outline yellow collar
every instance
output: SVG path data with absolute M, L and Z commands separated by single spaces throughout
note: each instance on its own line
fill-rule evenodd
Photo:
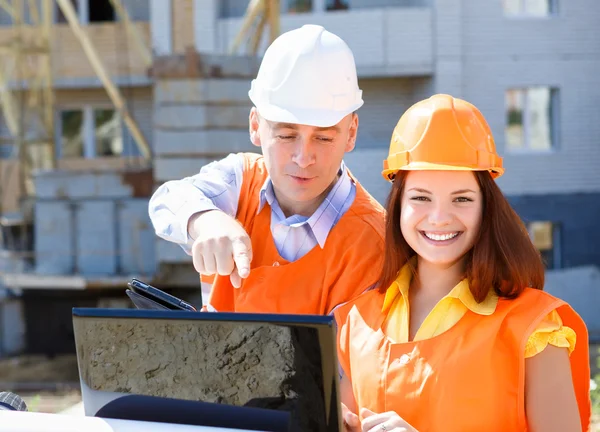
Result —
M 497 305 L 498 299 L 493 290 L 489 291 L 487 296 L 480 304 L 475 300 L 470 290 L 468 280 L 465 278 L 458 283 L 444 298 L 456 298 L 466 307 L 473 312 L 482 315 L 491 315 L 495 310 Z M 412 268 L 417 261 L 413 260 L 403 266 L 399 273 L 397 278 L 386 291 L 382 311 L 383 313 L 387 313 L 399 294 L 401 295 L 408 300 L 408 292 L 413 275 Z

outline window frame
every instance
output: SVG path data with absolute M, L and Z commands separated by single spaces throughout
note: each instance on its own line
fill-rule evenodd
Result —
M 560 103 L 559 90 L 558 86 L 548 85 L 528 85 L 530 86 L 511 87 L 507 88 L 504 93 L 504 149 L 507 154 L 541 154 L 554 153 L 560 150 Z M 550 108 L 551 112 L 550 121 L 550 146 L 546 149 L 540 149 L 532 148 L 531 143 L 530 128 L 531 123 L 529 107 L 529 99 L 528 90 L 536 88 L 545 88 L 549 90 L 550 94 Z M 512 148 L 508 143 L 507 134 L 509 111 L 506 102 L 508 91 L 518 91 L 523 93 L 523 144 L 522 148 Z
M 559 0 L 547 0 L 549 4 L 549 12 L 544 15 L 537 15 L 526 11 L 525 8 L 526 0 L 517 0 L 519 4 L 519 12 L 513 13 L 508 12 L 506 8 L 503 0 L 501 5 L 503 12 L 504 17 L 508 19 L 513 19 L 517 20 L 521 19 L 525 19 L 529 20 L 536 19 L 542 20 L 547 19 L 552 19 L 558 16 L 560 11 L 559 6 Z
M 107 156 L 97 154 L 97 146 L 95 134 L 96 129 L 95 120 L 95 110 L 110 110 L 117 111 L 115 107 L 108 103 L 97 103 L 95 104 L 63 104 L 56 108 L 55 115 L 55 152 L 56 158 L 61 160 L 78 159 L 120 158 L 127 156 L 127 151 L 124 145 L 121 155 Z M 63 157 L 63 150 L 62 133 L 63 129 L 62 114 L 65 111 L 78 111 L 82 111 L 83 147 L 83 153 L 81 156 L 70 158 Z M 122 117 L 119 124 L 122 139 L 125 143 L 126 136 Z
M 535 247 L 532 226 L 533 223 L 551 223 L 551 236 L 552 244 L 551 248 L 552 260 L 552 267 L 546 267 L 546 270 L 553 270 L 562 268 L 562 260 L 561 225 L 559 222 L 552 220 L 530 220 L 525 223 L 530 238 Z M 542 255 L 542 251 L 536 247 L 536 248 Z M 545 267 L 546 263 L 544 263 Z

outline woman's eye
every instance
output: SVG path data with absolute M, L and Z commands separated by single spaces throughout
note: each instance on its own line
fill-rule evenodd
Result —
M 473 200 L 469 198 L 465 197 L 460 197 L 456 198 L 456 201 L 459 202 L 472 202 Z
M 415 196 L 417 197 L 412 197 L 411 200 L 420 201 L 429 201 L 429 198 L 424 196 Z

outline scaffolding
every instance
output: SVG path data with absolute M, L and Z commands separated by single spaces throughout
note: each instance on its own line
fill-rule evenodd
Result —
M 0 163 L 0 197 L 4 196 L 9 188 L 18 189 L 19 202 L 35 194 L 32 175 L 36 170 L 52 170 L 57 168 L 55 141 L 55 102 L 52 61 L 54 9 L 60 10 L 73 33 L 79 41 L 84 53 L 147 163 L 150 163 L 151 155 L 150 146 L 129 111 L 125 99 L 111 78 L 102 60 L 84 28 L 79 22 L 76 10 L 70 0 L 0 0 L 0 11 L 11 19 L 10 31 L 1 33 L 0 45 L 0 119 L 4 120 L 9 137 L 0 137 L 0 145 L 10 148 L 10 158 Z M 127 33 L 134 41 L 134 46 L 146 66 L 151 67 L 152 53 L 131 21 L 121 0 L 109 0 Z M 18 186 L 8 181 L 18 172 Z M 5 213 L 0 199 L 0 215 Z
M 11 137 L 3 140 L 3 144 L 9 146 L 13 161 L 18 161 L 20 198 L 31 196 L 33 189 L 31 174 L 37 169 L 53 169 L 56 164 L 54 146 L 54 97 L 51 58 L 52 36 L 52 0 L 0 0 L 0 7 L 12 20 L 13 30 L 8 37 L 4 37 L 0 42 L 0 100 L 3 117 Z M 0 182 L 0 188 L 8 186 L 3 177 Z M 10 171 L 2 173 L 4 177 L 10 177 Z
M 253 55 L 257 54 L 266 27 L 269 26 L 269 35 L 268 40 L 270 45 L 280 34 L 280 0 L 250 0 L 248 4 L 240 30 L 236 36 L 230 48 L 230 53 L 234 53 L 240 48 L 242 41 L 246 40 L 249 44 L 248 49 L 249 53 Z

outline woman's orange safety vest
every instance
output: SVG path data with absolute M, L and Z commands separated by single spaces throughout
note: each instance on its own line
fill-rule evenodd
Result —
M 568 304 L 540 290 L 526 289 L 516 300 L 500 299 L 495 312 L 487 317 L 468 311 L 458 323 L 444 333 L 429 339 L 406 343 L 391 343 L 381 329 L 385 316 L 382 312 L 384 294 L 372 289 L 354 301 L 339 308 L 335 312 L 339 336 L 338 357 L 346 376 L 350 378 L 358 409 L 365 407 L 376 413 L 394 411 L 420 432 L 437 431 L 456 432 L 473 431 L 527 431 L 525 407 L 525 348 L 528 338 L 543 318 L 556 308 L 564 324 L 576 331 L 577 339 L 575 348 L 570 357 L 573 381 L 581 418 L 583 430 L 589 430 L 591 411 L 589 390 L 590 378 L 587 329 L 583 321 Z
M 251 238 L 253 258 L 249 277 L 243 280 L 241 288 L 237 289 L 232 286 L 229 277 L 216 276 L 208 303 L 220 312 L 234 311 L 241 312 L 316 314 L 322 315 L 330 313 L 336 306 L 356 297 L 375 284 L 380 270 L 384 244 L 384 209 L 356 182 L 356 196 L 351 206 L 332 229 L 323 248 L 318 245 L 297 261 L 289 262 L 280 256 L 274 243 L 270 227 L 271 209 L 267 203 L 258 214 L 260 191 L 268 177 L 263 158 L 259 154 L 247 153 L 244 157 L 243 179 L 236 218 L 243 226 Z

